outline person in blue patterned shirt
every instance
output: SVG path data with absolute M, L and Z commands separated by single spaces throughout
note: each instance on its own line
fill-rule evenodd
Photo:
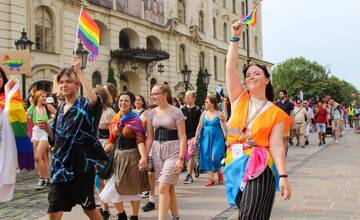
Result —
M 65 98 L 65 102 L 59 107 L 56 115 L 49 127 L 46 121 L 41 121 L 38 126 L 47 131 L 49 138 L 53 143 L 53 152 L 51 170 L 51 183 L 48 197 L 49 205 L 48 209 L 49 219 L 61 219 L 64 211 L 70 212 L 73 206 L 79 203 L 89 218 L 93 220 L 103 220 L 95 205 L 94 192 L 95 165 L 105 164 L 108 158 L 97 138 L 97 131 L 102 111 L 102 100 L 95 92 L 85 75 L 80 68 L 78 57 L 74 56 L 72 59 L 72 67 L 63 69 L 58 73 L 57 78 L 61 92 Z M 82 84 L 87 99 L 78 95 L 78 90 Z

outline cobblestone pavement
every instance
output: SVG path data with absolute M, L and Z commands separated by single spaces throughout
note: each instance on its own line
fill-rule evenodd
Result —
M 312 203 L 318 195 L 324 196 L 325 191 L 314 191 L 318 188 L 310 189 L 312 175 L 317 175 L 316 171 L 312 172 L 310 168 L 307 169 L 305 174 L 297 177 L 298 173 L 307 167 L 313 160 L 318 161 L 317 157 L 325 153 L 325 148 L 313 144 L 304 148 L 290 147 L 287 159 L 287 163 L 291 176 L 290 180 L 294 195 L 290 202 L 279 201 L 277 197 L 273 214 L 273 220 L 288 219 L 297 219 L 295 215 L 303 212 L 307 214 L 306 207 L 317 207 L 313 204 L 324 205 L 324 203 Z M 219 185 L 209 188 L 204 186 L 207 181 L 207 174 L 202 174 L 193 184 L 185 185 L 182 182 L 185 177 L 184 172 L 179 179 L 177 186 L 178 201 L 181 217 L 186 220 L 199 219 L 236 219 L 236 210 L 229 209 L 226 199 L 223 185 Z M 0 204 L 0 219 L 12 220 L 15 219 L 36 219 L 43 220 L 47 219 L 46 215 L 47 205 L 47 190 L 41 191 L 35 191 L 34 189 L 37 179 L 35 172 L 31 172 L 27 174 L 19 174 L 15 192 L 15 199 L 10 202 Z M 88 219 L 82 212 L 81 207 L 76 206 L 71 213 L 65 213 L 63 220 L 84 219 Z M 324 172 L 321 182 L 316 182 L 322 184 L 322 186 L 331 186 L 333 179 L 324 175 L 330 172 Z M 157 211 L 146 213 L 140 212 L 140 219 L 156 219 Z M 307 203 L 302 200 L 306 195 L 316 197 Z M 356 137 L 350 134 L 343 138 L 345 142 Z M 310 138 L 310 143 L 317 143 L 314 133 Z M 304 168 L 302 161 L 309 161 Z M 359 200 L 353 198 L 353 202 L 359 204 Z M 130 213 L 130 207 L 126 205 L 127 212 Z M 284 218 L 293 216 L 290 210 L 294 211 L 294 217 L 290 218 Z M 308 182 L 301 184 L 298 182 L 308 180 Z M 338 146 L 344 146 L 342 140 Z M 143 199 L 142 204 L 146 203 L 147 199 Z M 332 165 L 327 163 L 321 163 L 327 166 Z M 111 208 L 112 213 L 115 213 L 115 209 Z M 345 202 L 347 197 L 340 200 Z M 335 160 L 336 164 L 342 160 Z M 340 190 L 338 184 L 335 189 Z M 337 168 L 335 172 L 341 172 Z M 336 219 L 342 220 L 340 217 Z

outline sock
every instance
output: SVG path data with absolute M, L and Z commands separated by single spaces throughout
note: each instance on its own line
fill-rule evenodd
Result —
M 155 203 L 155 197 L 150 195 L 149 198 L 149 202 Z

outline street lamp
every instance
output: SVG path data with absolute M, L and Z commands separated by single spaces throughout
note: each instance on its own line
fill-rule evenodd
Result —
M 85 69 L 87 64 L 88 56 L 89 52 L 85 49 L 83 47 L 83 43 L 80 41 L 78 45 L 78 49 L 76 50 L 76 54 L 80 60 L 80 66 L 81 70 Z
M 210 82 L 211 74 L 209 74 L 207 69 L 206 68 L 203 76 L 203 82 L 205 83 L 206 87 L 207 90 L 208 88 L 208 86 Z
M 21 35 L 20 39 L 19 39 L 15 41 L 15 45 L 17 50 L 27 50 L 31 51 L 31 48 L 34 43 L 30 40 L 27 38 L 27 34 L 25 31 L 25 29 L 23 29 L 22 33 L 21 31 Z M 24 73 L 21 74 L 22 78 L 22 94 L 24 100 L 26 96 L 26 78 Z
M 188 91 L 189 87 L 189 85 L 191 74 L 192 71 L 188 69 L 188 65 L 186 64 L 185 63 L 184 69 L 181 71 L 183 75 L 183 81 L 185 85 L 185 91 Z
M 158 66 L 158 71 L 161 75 L 164 71 L 164 66 L 161 62 Z

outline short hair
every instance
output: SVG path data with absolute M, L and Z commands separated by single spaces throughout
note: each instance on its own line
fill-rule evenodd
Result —
M 121 93 L 118 98 L 118 103 L 119 101 L 121 96 L 125 95 L 129 96 L 131 105 L 133 106 L 136 99 L 134 94 L 132 92 L 128 91 L 125 91 Z
M 108 91 L 114 100 L 118 97 L 118 92 L 116 86 L 112 83 L 105 83 L 104 85 L 106 86 Z
M 196 92 L 191 90 L 190 90 L 185 93 L 186 97 L 188 95 L 192 95 L 195 99 L 196 95 Z
M 5 91 L 4 86 L 5 88 L 5 85 L 8 81 L 8 79 L 3 69 L 0 67 L 0 73 L 3 79 L 3 84 L 1 88 L 0 89 L 0 93 L 4 93 Z
M 60 83 L 60 79 L 65 75 L 71 78 L 74 82 L 79 83 L 80 83 L 80 81 L 78 77 L 75 72 L 73 67 L 66 67 L 68 68 L 64 68 L 60 70 L 56 77 L 57 84 L 58 83 Z
M 103 87 L 99 86 L 97 86 L 96 89 L 96 93 L 98 93 L 102 99 L 103 103 L 103 105 L 107 107 L 111 107 L 112 105 L 112 98 L 109 93 L 108 90 Z
M 279 93 L 282 92 L 286 97 L 287 95 L 287 91 L 285 89 L 281 89 L 279 92 Z
M 158 83 L 154 85 L 158 87 L 159 87 L 159 88 L 162 92 L 167 94 L 167 99 L 166 99 L 169 104 L 172 104 L 173 100 L 172 99 L 172 95 L 171 90 L 168 84 L 162 83 Z
M 37 90 L 33 96 L 33 100 L 34 106 L 37 106 L 39 101 L 40 96 L 43 96 L 41 95 L 46 94 L 46 91 L 42 90 L 38 90 L 38 92 Z

